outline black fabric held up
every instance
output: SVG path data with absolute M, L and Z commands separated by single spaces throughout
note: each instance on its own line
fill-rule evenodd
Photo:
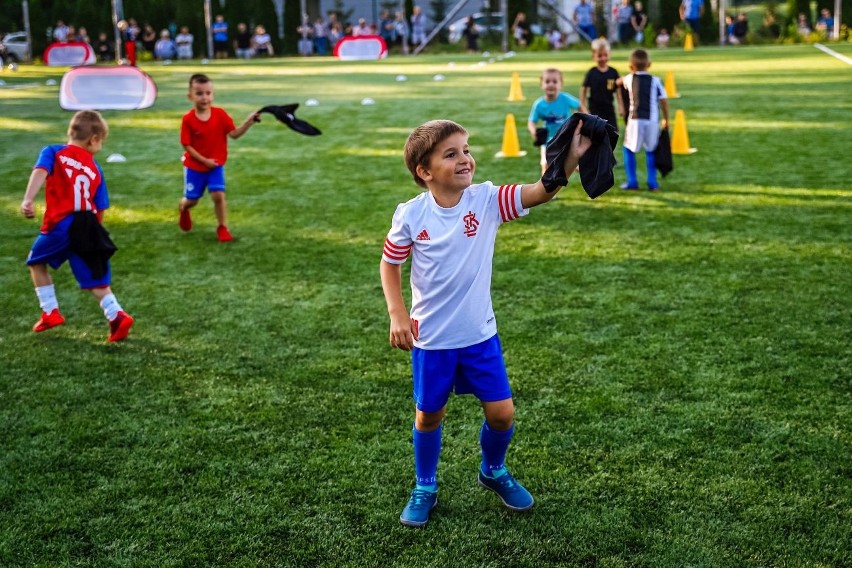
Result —
M 73 216 L 69 233 L 71 250 L 76 254 L 81 257 L 92 272 L 93 278 L 98 279 L 103 277 L 107 272 L 109 260 L 118 249 L 110 238 L 108 233 L 98 220 L 96 214 L 90 211 L 76 211 Z
M 283 123 L 295 131 L 305 135 L 311 136 L 320 135 L 321 131 L 317 128 L 306 121 L 296 118 L 294 114 L 299 105 L 296 103 L 287 105 L 268 105 L 260 109 L 258 112 L 263 113 L 269 113 L 276 117 L 276 119 Z
M 664 177 L 674 169 L 669 132 L 667 128 L 660 130 L 657 147 L 654 152 L 656 168 L 661 174 Z
M 618 140 L 618 131 L 605 120 L 597 116 L 583 113 L 574 113 L 562 126 L 547 146 L 546 153 L 547 168 L 541 179 L 546 191 L 551 192 L 566 185 L 568 181 L 564 171 L 564 164 L 569 152 L 573 134 L 579 122 L 583 122 L 581 134 L 591 139 L 592 145 L 579 161 L 581 183 L 588 196 L 593 199 L 603 194 L 615 184 L 612 170 L 616 163 L 612 152 Z

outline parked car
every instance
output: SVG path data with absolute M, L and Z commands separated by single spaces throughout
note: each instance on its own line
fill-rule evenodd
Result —
M 502 34 L 503 28 L 503 14 L 500 12 L 495 12 L 487 13 L 477 12 L 456 20 L 448 26 L 449 33 L 448 38 L 449 42 L 456 43 L 460 41 L 463 36 L 463 32 L 467 24 L 468 18 L 472 16 L 478 31 L 482 35 L 492 33 L 496 35 Z M 531 29 L 534 34 L 541 34 L 542 30 L 541 26 L 537 24 L 532 24 Z
M 27 40 L 27 36 L 25 32 L 13 32 L 7 34 L 0 39 L 0 56 L 4 61 L 13 62 L 29 61 L 31 59 L 30 54 L 30 47 Z

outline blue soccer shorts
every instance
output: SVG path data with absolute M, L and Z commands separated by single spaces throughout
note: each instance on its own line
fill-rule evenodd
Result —
M 73 274 L 81 289 L 103 288 L 111 284 L 111 267 L 107 262 L 107 270 L 103 277 L 98 279 L 94 278 L 90 269 L 80 256 L 72 252 L 70 244 L 70 227 L 74 215 L 69 215 L 61 221 L 48 234 L 39 234 L 33 245 L 26 262 L 28 266 L 40 264 L 46 264 L 57 270 L 67 259 Z
M 482 402 L 492 402 L 511 398 L 512 394 L 503 358 L 500 338 L 496 335 L 478 344 L 458 349 L 428 350 L 415 347 L 412 351 L 413 383 L 413 394 L 417 409 L 426 412 L 436 412 L 444 407 L 453 391 L 458 395 L 473 394 Z
M 200 172 L 184 167 L 184 197 L 193 200 L 198 200 L 203 196 L 205 189 L 211 192 L 225 192 L 225 181 L 224 166 L 219 166 L 207 172 Z

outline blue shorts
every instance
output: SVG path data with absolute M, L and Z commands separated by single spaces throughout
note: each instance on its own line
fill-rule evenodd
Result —
M 444 407 L 453 391 L 458 395 L 473 394 L 482 402 L 492 402 L 511 398 L 512 394 L 502 354 L 502 349 L 498 335 L 497 334 L 478 344 L 459 349 L 427 350 L 415 347 L 412 351 L 413 381 L 413 394 L 417 409 L 426 412 L 436 412 Z
M 26 262 L 28 266 L 40 264 L 47 264 L 56 270 L 67 260 L 75 277 L 81 289 L 99 288 L 109 286 L 111 282 L 111 267 L 107 262 L 107 270 L 103 277 L 98 279 L 94 278 L 90 269 L 83 259 L 71 251 L 69 234 L 73 215 L 69 215 L 61 221 L 48 234 L 39 234 L 33 245 Z
M 206 188 L 210 192 L 225 192 L 225 183 L 224 166 L 220 166 L 206 172 L 200 172 L 184 167 L 184 197 L 188 199 L 197 200 L 201 198 Z

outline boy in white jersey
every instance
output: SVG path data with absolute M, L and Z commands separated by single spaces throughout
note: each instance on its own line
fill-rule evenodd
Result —
M 489 182 L 472 185 L 475 163 L 468 146 L 468 132 L 461 126 L 449 120 L 433 120 L 418 127 L 410 134 L 404 150 L 405 162 L 416 184 L 429 190 L 397 207 L 385 244 L 379 271 L 390 318 L 390 346 L 412 352 L 414 394 L 416 413 L 413 435 L 416 485 L 399 519 L 404 526 L 424 527 L 437 501 L 436 473 L 441 447 L 441 427 L 450 393 L 475 395 L 481 402 L 485 417 L 480 434 L 482 457 L 478 480 L 482 486 L 497 493 L 508 508 L 522 512 L 532 507 L 533 497 L 506 469 L 503 462 L 513 433 L 514 406 L 492 308 L 490 290 L 494 245 L 499 225 L 527 214 L 529 208 L 550 201 L 557 192 L 548 193 L 540 180 L 534 184 L 497 186 Z M 564 166 L 566 179 L 574 172 L 582 155 L 589 149 L 592 140 L 580 134 L 581 122 L 574 134 Z M 409 314 L 402 295 L 402 264 L 411 255 L 411 273 L 412 307 Z

